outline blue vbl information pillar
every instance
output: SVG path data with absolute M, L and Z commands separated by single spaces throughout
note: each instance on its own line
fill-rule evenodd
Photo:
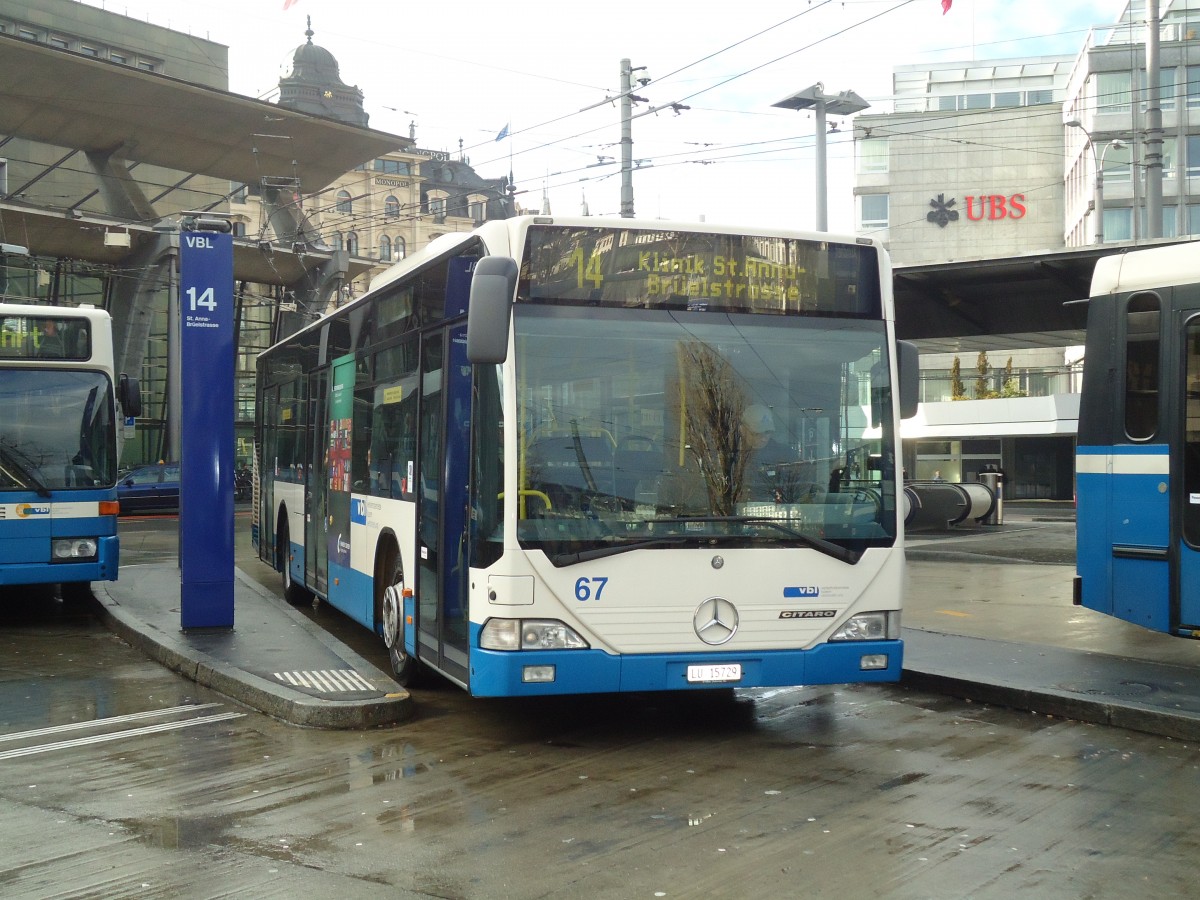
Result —
M 180 516 L 181 628 L 232 628 L 234 619 L 233 471 L 235 406 L 232 235 L 216 232 L 182 232 L 180 248 L 180 285 L 181 481 Z

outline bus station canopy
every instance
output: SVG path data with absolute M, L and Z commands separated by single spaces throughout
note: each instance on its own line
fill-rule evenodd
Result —
M 315 193 L 349 170 L 388 152 L 412 147 L 412 139 L 289 110 L 261 101 L 7 35 L 0 35 L 0 84 L 6 85 L 0 108 L 0 157 L 9 138 L 21 138 L 85 153 L 111 154 L 127 162 L 153 165 L 242 184 L 258 184 L 264 176 L 297 180 L 302 193 Z M 130 222 L 77 209 L 87 197 L 66 197 L 54 208 L 33 206 L 14 196 L 0 196 L 0 233 L 5 243 L 26 248 L 31 255 L 62 257 L 112 265 L 129 262 L 141 243 L 156 236 L 152 223 Z M 329 259 L 329 254 L 276 244 L 271 254 L 261 252 L 256 240 L 235 239 L 235 278 L 265 284 L 288 284 Z M 130 247 L 106 243 L 103 235 L 116 229 L 131 234 Z M 370 261 L 351 258 L 348 278 L 369 269 Z
M 303 193 L 314 193 L 369 159 L 413 145 L 408 138 L 285 109 L 277 105 L 5 35 L 0 35 L 0 84 L 6 85 L 0 109 L 0 133 L 87 152 L 113 152 L 125 159 L 250 184 L 265 176 L 296 177 Z
M 1083 301 L 1089 296 L 1092 273 L 1098 258 L 1132 249 L 1130 245 L 1108 244 L 980 260 L 968 260 L 894 267 L 897 337 L 916 343 L 922 353 L 977 351 L 1003 347 L 1011 349 L 1083 345 L 1087 307 Z M 1171 240 L 1154 243 L 1177 243 Z

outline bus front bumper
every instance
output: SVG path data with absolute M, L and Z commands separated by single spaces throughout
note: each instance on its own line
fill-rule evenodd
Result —
M 902 667 L 903 641 L 830 642 L 809 650 L 788 650 L 683 654 L 645 654 L 616 656 L 597 650 L 569 650 L 502 652 L 472 648 L 470 690 L 473 696 L 534 696 L 562 694 L 713 689 L 899 681 Z M 688 681 L 689 666 L 716 667 L 718 671 L 733 665 L 739 666 L 740 676 L 737 680 Z
M 98 538 L 98 550 L 95 558 L 83 561 L 60 562 L 50 563 L 48 540 L 43 538 L 7 540 L 0 542 L 0 585 L 20 585 L 85 582 L 112 580 L 117 578 L 119 554 L 119 536 L 111 535 Z M 5 558 L 19 561 L 4 562 Z

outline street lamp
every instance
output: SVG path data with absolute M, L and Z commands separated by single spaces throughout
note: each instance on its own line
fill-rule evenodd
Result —
M 1096 218 L 1095 239 L 1095 244 L 1104 244 L 1104 197 L 1103 192 L 1104 170 L 1104 157 L 1108 150 L 1114 148 L 1121 151 L 1127 147 L 1126 143 L 1116 138 L 1109 142 L 1097 156 L 1095 141 L 1090 131 L 1077 119 L 1070 119 L 1063 124 L 1080 129 L 1086 135 L 1093 159 L 1095 170 L 1094 205 Z
M 837 115 L 849 115 L 869 108 L 869 103 L 852 91 L 847 90 L 835 95 L 825 95 L 823 82 L 817 83 L 773 104 L 773 107 L 797 110 L 814 109 L 816 121 L 816 173 L 817 231 L 828 230 L 827 215 L 826 137 L 826 113 Z

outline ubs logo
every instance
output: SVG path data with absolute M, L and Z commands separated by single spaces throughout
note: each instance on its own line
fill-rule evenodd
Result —
M 998 194 L 984 195 L 969 195 L 965 197 L 967 219 L 971 221 L 996 221 L 1006 219 L 1019 220 L 1026 215 L 1025 194 L 1015 193 L 1007 196 Z M 960 214 L 956 207 L 956 199 L 945 200 L 944 192 L 928 202 L 931 209 L 927 214 L 927 221 L 935 224 L 944 229 L 948 224 L 959 220 Z

